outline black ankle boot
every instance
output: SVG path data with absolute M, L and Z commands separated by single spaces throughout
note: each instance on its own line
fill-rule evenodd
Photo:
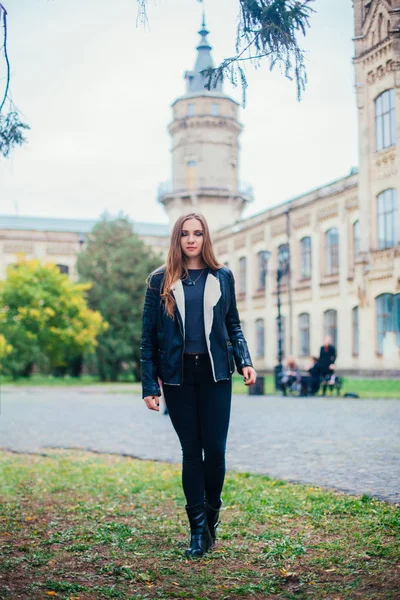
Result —
M 222 500 L 221 499 L 218 508 L 213 508 L 206 500 L 205 503 L 206 514 L 207 522 L 212 539 L 214 545 L 216 538 L 216 529 L 219 523 L 219 515 L 222 504 Z
M 204 504 L 198 504 L 200 505 L 190 506 L 186 505 L 185 508 L 189 519 L 191 535 L 190 548 L 187 549 L 185 553 L 187 557 L 203 556 L 208 549 L 212 546 L 212 538 L 208 526 Z

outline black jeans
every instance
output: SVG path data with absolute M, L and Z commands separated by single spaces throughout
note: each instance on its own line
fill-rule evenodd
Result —
M 203 503 L 205 498 L 214 507 L 218 507 L 225 476 L 225 450 L 230 418 L 232 387 L 232 379 L 214 382 L 210 360 L 208 354 L 189 355 L 185 354 L 183 364 L 183 383 L 179 386 L 163 384 L 165 400 L 172 424 L 179 438 L 182 450 L 182 483 L 187 505 L 191 506 Z

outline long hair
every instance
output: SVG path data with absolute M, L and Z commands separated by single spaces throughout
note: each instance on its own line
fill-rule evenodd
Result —
M 202 258 L 205 264 L 213 270 L 217 270 L 223 266 L 217 259 L 214 253 L 209 228 L 206 219 L 202 214 L 193 212 L 179 217 L 175 223 L 171 233 L 169 249 L 165 265 L 163 265 L 164 274 L 160 296 L 165 302 L 165 311 L 173 320 L 175 301 L 171 289 L 174 282 L 183 276 L 188 277 L 188 270 L 186 262 L 186 257 L 182 251 L 181 242 L 181 233 L 184 222 L 195 217 L 202 225 L 203 233 Z

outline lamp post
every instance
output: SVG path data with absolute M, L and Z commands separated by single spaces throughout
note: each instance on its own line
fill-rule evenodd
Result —
M 276 275 L 277 285 L 277 307 L 278 311 L 277 318 L 277 332 L 278 364 L 275 368 L 275 390 L 280 389 L 281 383 L 280 383 L 282 371 L 283 346 L 282 341 L 282 326 L 281 303 L 281 281 L 283 277 L 289 273 L 290 266 L 289 257 L 284 256 L 280 261 L 278 257 L 279 262 Z

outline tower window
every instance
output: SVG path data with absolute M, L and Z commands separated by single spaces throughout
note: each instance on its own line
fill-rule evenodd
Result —
M 195 104 L 189 103 L 187 108 L 187 112 L 188 116 L 194 116 L 195 114 Z
M 211 112 L 213 116 L 219 116 L 219 104 L 217 103 L 212 103 L 211 108 Z
M 376 152 L 396 144 L 396 126 L 395 103 L 395 92 L 393 88 L 384 92 L 377 97 L 375 101 L 375 123 L 376 145 Z

